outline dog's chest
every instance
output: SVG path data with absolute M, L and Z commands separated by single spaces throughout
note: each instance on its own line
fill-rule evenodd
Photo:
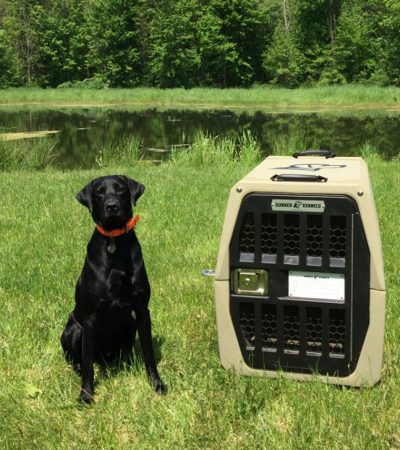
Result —
M 107 251 L 108 241 L 95 236 L 89 244 L 86 262 L 81 278 L 81 296 L 85 298 L 85 292 L 88 293 L 92 303 L 92 308 L 106 318 L 110 313 L 112 315 L 122 313 L 131 312 L 134 307 L 135 302 L 141 289 L 141 281 L 142 277 L 138 275 L 142 269 L 142 265 L 136 263 L 137 249 L 141 250 L 137 243 L 134 247 L 128 236 L 123 236 L 118 238 L 115 252 L 111 254 Z
M 98 305 L 99 309 L 104 310 L 108 310 L 109 312 L 121 310 L 132 310 L 133 306 L 134 287 L 133 284 L 133 274 L 131 270 L 111 269 L 108 275 L 104 280 L 104 285 L 103 294 Z
M 132 297 L 134 292 L 133 279 L 133 274 L 131 270 L 112 269 L 109 274 L 106 280 L 106 290 L 110 305 L 125 307 L 129 305 L 132 301 Z

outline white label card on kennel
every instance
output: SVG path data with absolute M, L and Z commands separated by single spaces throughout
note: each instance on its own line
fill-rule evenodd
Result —
M 294 271 L 289 271 L 289 297 L 309 299 L 329 300 L 343 303 L 345 298 L 345 279 L 344 274 L 314 272 Z

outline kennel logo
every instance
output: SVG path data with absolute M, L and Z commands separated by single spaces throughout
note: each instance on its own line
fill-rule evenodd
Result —
M 271 206 L 273 211 L 279 211 L 302 212 L 318 212 L 323 213 L 325 208 L 325 201 L 309 200 L 304 200 L 282 199 L 272 199 Z
M 323 164 L 294 164 L 289 166 L 281 167 L 276 167 L 275 169 L 299 170 L 314 172 L 325 169 L 340 169 L 346 167 L 346 165 Z

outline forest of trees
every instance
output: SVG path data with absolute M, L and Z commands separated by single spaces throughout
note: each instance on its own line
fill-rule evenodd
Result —
M 400 0 L 0 0 L 0 87 L 17 86 L 55 87 L 59 86 L 118 87 L 151 86 L 166 88 L 203 86 L 226 87 L 250 86 L 256 83 L 268 83 L 288 87 L 295 87 L 300 85 L 357 82 L 385 85 L 400 85 Z

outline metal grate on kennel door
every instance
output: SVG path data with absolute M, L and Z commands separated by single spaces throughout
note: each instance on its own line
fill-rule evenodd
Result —
M 252 368 L 343 376 L 347 376 L 355 369 L 369 324 L 369 295 L 370 255 L 358 206 L 354 200 L 344 195 L 325 196 L 254 193 L 246 196 L 241 205 L 230 244 L 230 314 L 244 361 Z

